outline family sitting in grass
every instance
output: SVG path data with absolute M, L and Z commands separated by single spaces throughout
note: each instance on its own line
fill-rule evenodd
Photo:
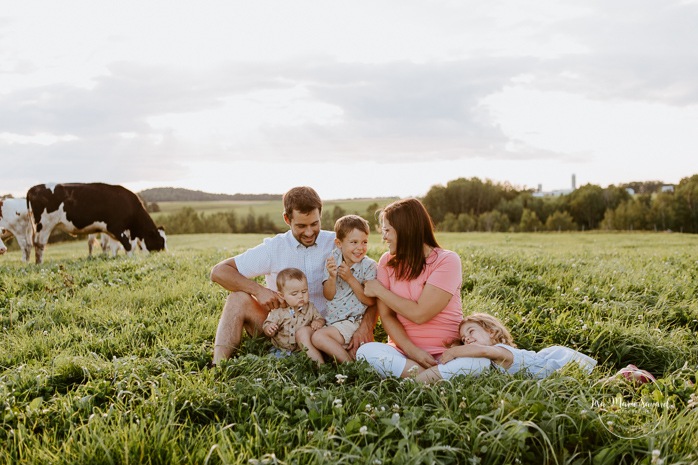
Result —
M 385 207 L 380 214 L 382 238 L 389 248 L 377 264 L 367 256 L 369 228 L 367 221 L 353 214 L 337 220 L 334 233 L 320 229 L 322 203 L 317 193 L 310 187 L 295 187 L 283 196 L 283 217 L 290 231 L 264 240 L 262 244 L 213 266 L 211 279 L 229 291 L 217 329 L 214 346 L 213 365 L 232 356 L 239 347 L 243 330 L 253 336 L 264 334 L 272 339 L 275 348 L 290 351 L 302 349 L 320 365 L 330 359 L 340 363 L 358 359 L 367 361 L 381 376 L 410 377 L 428 383 L 464 374 L 478 374 L 493 366 L 510 374 L 525 370 L 535 377 L 542 378 L 573 361 L 589 372 L 597 361 L 572 349 L 556 346 L 536 352 L 518 349 L 502 322 L 488 314 L 473 314 L 464 318 L 461 299 L 462 269 L 459 254 L 440 247 L 435 238 L 433 223 L 424 205 L 417 198 L 398 200 Z M 389 338 L 387 343 L 374 342 L 373 332 L 378 315 Z M 266 276 L 266 287 L 255 281 L 257 276 Z

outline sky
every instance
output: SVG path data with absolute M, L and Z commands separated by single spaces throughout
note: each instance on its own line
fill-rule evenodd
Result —
M 590 183 L 604 187 L 635 181 L 661 181 L 672 185 L 698 171 L 698 0 L 381 0 L 129 1 L 0 1 L 0 193 L 23 197 L 30 186 L 47 182 L 103 182 L 122 185 L 136 192 L 151 187 L 179 187 L 217 193 L 282 193 L 293 185 L 312 185 L 324 199 L 425 195 L 432 186 L 471 177 L 546 191 L 570 188 L 574 174 L 577 187 Z

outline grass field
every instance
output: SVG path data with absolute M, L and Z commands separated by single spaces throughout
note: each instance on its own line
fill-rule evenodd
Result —
M 487 311 L 505 320 L 520 348 L 536 350 L 554 343 L 573 347 L 600 361 L 590 376 L 570 367 L 542 381 L 494 373 L 424 387 L 410 380 L 380 379 L 363 363 L 317 368 L 301 353 L 281 360 L 268 355 L 268 342 L 247 338 L 239 356 L 215 369 L 208 369 L 215 329 L 226 293 L 207 279 L 212 265 L 261 241 L 262 235 L 185 235 L 168 237 L 169 252 L 143 256 L 88 259 L 84 241 L 48 245 L 43 266 L 22 264 L 16 250 L 0 257 L 0 316 L 3 336 L 0 348 L 1 464 L 124 464 L 129 463 L 290 464 L 323 463 L 398 464 L 444 463 L 481 464 L 521 463 L 530 464 L 698 464 L 698 391 L 695 383 L 698 370 L 698 236 L 675 234 L 502 234 L 439 234 L 442 245 L 458 252 L 463 260 L 463 312 Z M 640 386 L 611 376 L 629 362 L 651 371 L 659 380 Z M 376 260 L 385 249 L 376 234 L 371 236 L 370 255 Z M 379 326 L 376 338 L 385 337 Z

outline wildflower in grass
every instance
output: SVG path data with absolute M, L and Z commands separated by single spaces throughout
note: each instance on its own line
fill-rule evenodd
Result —
M 338 399 L 334 399 L 333 403 L 333 407 L 337 408 L 341 408 L 343 407 L 343 403 L 342 400 L 337 398 Z
M 368 431 L 368 430 L 367 426 L 363 425 L 359 430 L 359 433 L 362 435 L 366 435 Z
M 664 461 L 664 460 L 660 458 L 661 452 L 660 450 L 653 450 L 652 453 L 651 465 L 663 465 Z
M 393 426 L 398 426 L 400 418 L 400 414 L 398 413 L 393 413 L 393 414 L 390 421 Z
M 690 397 L 689 401 L 687 405 L 690 408 L 695 408 L 697 405 L 698 407 L 698 395 L 697 395 L 694 393 L 692 393 Z
M 335 376 L 337 384 L 344 384 L 344 383 L 348 377 L 348 376 L 341 374 L 336 374 Z

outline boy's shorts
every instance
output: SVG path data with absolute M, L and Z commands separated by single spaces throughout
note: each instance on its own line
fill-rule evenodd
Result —
M 345 345 L 349 343 L 353 335 L 356 331 L 361 323 L 361 318 L 353 321 L 347 319 L 336 322 L 328 325 L 338 330 L 343 337 Z

